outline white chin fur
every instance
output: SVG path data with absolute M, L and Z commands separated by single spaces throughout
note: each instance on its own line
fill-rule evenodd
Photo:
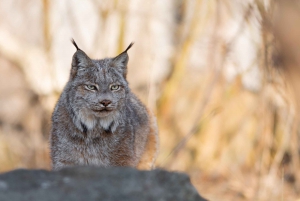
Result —
M 119 114 L 120 113 L 113 113 L 113 114 L 99 119 L 99 123 L 101 127 L 105 130 L 108 130 L 111 125 L 112 124 L 113 124 L 111 128 L 111 130 L 113 133 L 116 129 L 118 125 L 118 119 L 117 121 Z
M 83 123 L 86 127 L 88 130 L 92 130 L 95 126 L 97 122 L 94 116 L 90 114 L 88 114 L 88 112 L 83 109 L 84 110 L 80 110 L 78 116 L 78 123 L 76 122 L 77 124 L 79 123 L 80 124 L 76 126 L 82 127 L 81 126 L 81 123 Z
M 108 130 L 110 127 L 111 126 L 111 131 L 114 132 L 116 129 L 118 125 L 118 121 L 117 121 L 119 114 L 114 112 L 110 115 L 103 117 L 96 117 L 92 114 L 90 114 L 85 109 L 79 110 L 77 118 L 75 122 L 76 126 L 81 130 L 82 130 L 82 126 L 81 123 L 85 125 L 88 130 L 92 130 L 97 124 L 98 121 L 99 126 L 101 126 L 104 130 Z M 112 123 L 113 123 L 112 127 L 111 125 Z

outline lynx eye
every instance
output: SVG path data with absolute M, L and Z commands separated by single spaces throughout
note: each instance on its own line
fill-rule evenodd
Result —
M 85 88 L 88 90 L 92 90 L 93 91 L 97 90 L 97 87 L 93 85 L 85 85 Z
M 109 88 L 113 91 L 115 91 L 119 89 L 121 87 L 118 85 L 113 85 Z

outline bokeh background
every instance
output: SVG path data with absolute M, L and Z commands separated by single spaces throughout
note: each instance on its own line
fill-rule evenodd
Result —
M 69 40 L 73 37 L 81 49 L 93 58 L 113 57 L 123 51 L 131 41 L 136 42 L 129 52 L 130 57 L 128 78 L 132 89 L 140 98 L 157 116 L 160 134 L 160 152 L 157 162 L 157 167 L 175 171 L 183 171 L 189 174 L 193 183 L 202 195 L 211 200 L 300 200 L 299 126 L 300 80 L 300 1 L 293 0 L 123 0 L 1 0 L 0 5 L 0 173 L 18 168 L 37 168 L 50 169 L 49 147 L 48 143 L 51 113 L 60 94 L 69 77 L 72 56 L 76 50 Z

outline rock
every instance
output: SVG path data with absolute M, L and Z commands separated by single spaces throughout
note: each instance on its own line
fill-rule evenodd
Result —
M 52 172 L 44 170 L 25 170 L 21 169 L 2 174 L 0 174 L 0 200 L 3 201 L 90 201 L 151 201 L 206 201 L 197 192 L 192 185 L 188 176 L 181 173 L 168 172 L 163 170 L 144 171 L 140 171 L 130 168 L 123 168 L 117 167 L 108 169 L 93 167 L 75 167 L 64 169 L 56 172 Z

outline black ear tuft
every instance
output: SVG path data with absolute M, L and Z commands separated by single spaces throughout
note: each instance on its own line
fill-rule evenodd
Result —
M 134 44 L 134 42 L 131 42 L 129 46 L 128 46 L 124 52 L 127 52 Z
M 129 57 L 127 51 L 132 47 L 134 43 L 132 42 L 126 49 L 125 51 L 124 51 L 120 54 L 114 58 L 113 57 L 112 63 L 113 61 L 112 65 L 113 67 L 118 69 L 122 71 L 123 73 L 123 75 L 126 79 L 127 70 L 127 66 L 129 59 Z
M 72 37 L 71 41 L 72 43 L 76 48 L 78 50 L 80 50 L 80 47 L 79 49 L 74 39 Z

